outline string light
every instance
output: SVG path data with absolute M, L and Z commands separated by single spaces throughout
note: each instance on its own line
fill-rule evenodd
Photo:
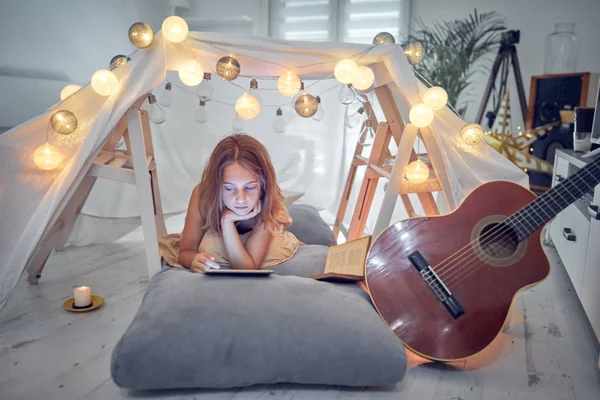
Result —
M 125 64 L 131 60 L 130 58 L 124 55 L 119 54 L 119 55 L 114 56 L 110 61 L 109 66 L 109 70 L 113 70 Z
M 299 77 L 291 72 L 292 71 L 287 71 L 286 73 L 280 76 L 277 82 L 277 88 L 280 93 L 285 96 L 294 96 L 300 89 L 301 85 L 301 81 Z
M 273 122 L 273 128 L 275 132 L 279 133 L 283 133 L 285 130 L 285 120 L 282 115 L 283 115 L 281 108 L 278 108 L 276 112 L 276 116 Z
M 374 132 L 372 124 L 372 120 L 368 119 L 369 120 L 366 120 L 364 125 L 359 136 L 359 141 L 358 139 L 359 144 L 360 144 L 365 147 L 370 146 L 373 144 L 375 136 L 375 132 Z
M 372 43 L 376 45 L 387 44 L 393 44 L 395 43 L 395 39 L 393 35 L 387 32 L 379 32 L 374 38 Z
M 374 74 L 370 67 L 362 66 L 357 69 L 356 78 L 352 81 L 352 85 L 355 89 L 360 90 L 366 90 L 370 88 L 374 81 Z
M 404 54 L 406 55 L 408 60 L 411 65 L 415 65 L 421 62 L 424 54 L 424 50 L 422 44 L 419 42 L 411 42 L 407 44 L 404 50 Z
M 160 97 L 159 102 L 163 107 L 169 107 L 173 104 L 172 86 L 171 82 L 167 82 L 162 96 Z
M 478 124 L 472 123 L 466 125 L 461 129 L 460 134 L 461 139 L 467 144 L 472 145 L 477 145 L 482 142 L 484 134 L 482 127 Z
M 258 89 L 258 82 L 256 79 L 252 79 L 250 83 L 250 87 L 248 91 L 247 92 L 254 97 L 255 97 L 260 103 L 261 99 Z
M 205 123 L 208 119 L 205 105 L 206 105 L 205 101 L 201 100 L 199 102 L 199 107 L 195 115 L 195 118 L 197 122 L 201 123 Z
M 50 121 L 53 130 L 57 133 L 64 135 L 68 135 L 72 133 L 77 129 L 78 125 L 78 120 L 76 116 L 71 112 L 67 110 L 59 110 L 52 115 Z
M 340 88 L 339 95 L 338 93 L 338 98 L 341 103 L 346 105 L 350 104 L 354 102 L 356 98 L 356 94 L 352 88 L 351 84 L 343 84 Z
M 337 80 L 343 84 L 349 84 L 353 82 L 356 78 L 358 71 L 358 64 L 354 61 L 350 59 L 343 59 L 337 63 L 334 69 L 334 75 Z
M 211 82 L 211 73 L 205 71 L 204 78 L 197 88 L 197 94 L 200 100 L 207 102 L 213 98 L 214 94 L 214 88 Z
M 236 112 L 242 119 L 246 120 L 250 120 L 254 118 L 259 114 L 260 110 L 260 102 L 253 96 L 245 92 L 236 102 L 235 107 Z
M 428 179 L 429 175 L 429 169 L 427 165 L 419 159 L 410 163 L 406 166 L 405 171 L 405 175 L 407 179 L 411 182 L 416 183 L 420 183 L 424 182 Z
M 162 124 L 166 119 L 166 115 L 163 109 L 159 105 L 154 94 L 149 94 L 148 99 L 150 105 L 149 114 L 149 119 L 155 124 Z
M 163 22 L 162 27 L 162 33 L 165 38 L 170 41 L 174 43 L 179 43 L 185 40 L 188 35 L 189 30 L 188 26 L 186 22 L 183 18 L 176 16 L 171 16 L 166 18 Z
M 427 105 L 423 103 L 419 103 L 412 107 L 409 113 L 409 119 L 412 124 L 420 128 L 423 128 L 427 126 L 433 121 L 434 117 L 434 113 L 432 109 Z
M 70 85 L 65 86 L 62 90 L 60 94 L 60 100 L 64 100 L 82 88 L 78 85 L 74 84 L 70 84 Z
M 98 94 L 102 96 L 109 96 L 113 94 L 116 90 L 118 86 L 118 80 L 115 74 L 111 71 L 104 69 L 96 71 L 92 76 L 91 83 L 92 89 Z
M 304 93 L 298 97 L 294 104 L 295 109 L 298 114 L 303 117 L 308 118 L 312 117 L 317 111 L 318 107 L 318 103 L 315 97 L 307 93 Z
M 189 60 L 184 63 L 180 66 L 178 74 L 181 82 L 188 86 L 195 86 L 199 84 L 203 79 L 204 73 L 202 66 L 195 60 Z
M 231 81 L 235 79 L 239 76 L 241 69 L 239 62 L 233 57 L 229 56 L 220 58 L 216 65 L 216 71 L 218 75 L 222 78 L 227 81 Z
M 316 112 L 313 116 L 312 118 L 317 121 L 321 121 L 324 117 L 325 113 L 322 105 L 320 96 L 316 96 L 315 98 L 316 98 L 318 105 L 317 111 Z
M 424 103 L 428 105 L 432 110 L 438 110 L 443 109 L 446 105 L 448 98 L 447 92 L 443 88 L 438 86 L 428 88 L 423 95 L 423 99 Z
M 152 29 L 148 24 L 141 22 L 137 22 L 130 26 L 129 33 L 129 37 L 130 41 L 134 46 L 142 49 L 151 46 L 154 40 L 154 33 Z
M 55 169 L 62 163 L 63 157 L 62 153 L 55 147 L 46 142 L 46 143 L 40 146 L 34 151 L 33 155 L 33 159 L 34 163 L 39 169 L 49 171 Z
M 363 115 L 365 111 L 365 107 L 360 107 L 356 112 L 348 114 L 345 119 L 345 125 L 349 128 L 354 128 L 359 125 L 363 118 Z

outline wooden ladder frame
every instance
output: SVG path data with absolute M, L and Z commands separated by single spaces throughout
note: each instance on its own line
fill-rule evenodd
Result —
M 144 95 L 124 114 L 108 136 L 103 147 L 97 153 L 90 156 L 61 203 L 55 212 L 26 265 L 28 275 L 27 280 L 30 284 L 37 284 L 46 263 L 53 249 L 57 251 L 63 250 L 73 227 L 97 179 L 102 178 L 136 185 L 146 251 L 149 278 L 161 270 L 161 262 L 158 247 L 158 238 L 166 233 L 150 127 L 148 111 L 139 109 L 148 96 Z M 111 144 L 121 139 L 122 136 L 125 140 L 126 150 L 115 150 Z
M 439 215 L 439 210 L 433 196 L 433 192 L 442 192 L 445 201 L 450 209 L 456 208 L 449 195 L 451 189 L 440 151 L 429 127 L 419 129 L 411 124 L 405 125 L 389 87 L 381 86 L 374 90 L 387 121 L 377 123 L 370 104 L 366 103 L 367 114 L 377 127 L 375 138 L 369 158 L 362 156 L 363 146 L 357 143 L 333 229 L 336 239 L 341 231 L 348 241 L 358 239 L 364 235 L 364 231 L 379 179 L 384 177 L 389 180 L 372 236 L 376 236 L 389 226 L 399 194 L 410 218 L 417 216 L 408 194 L 416 193 L 426 215 Z M 430 178 L 423 183 L 413 183 L 404 179 L 405 169 L 408 164 L 418 158 L 414 150 L 414 144 L 419 131 L 429 158 Z M 349 228 L 345 229 L 343 222 L 357 171 L 359 166 L 367 166 Z M 398 149 L 393 166 L 383 164 L 390 158 L 389 145 L 392 137 Z

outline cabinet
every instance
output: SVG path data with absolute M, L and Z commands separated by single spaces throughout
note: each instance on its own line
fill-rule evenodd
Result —
M 598 339 L 600 339 L 600 184 L 591 191 L 580 198 L 557 215 L 551 223 L 548 231 L 583 306 L 585 312 Z M 556 185 L 576 172 L 591 160 L 581 158 L 582 153 L 577 153 L 571 150 L 556 150 L 552 186 Z

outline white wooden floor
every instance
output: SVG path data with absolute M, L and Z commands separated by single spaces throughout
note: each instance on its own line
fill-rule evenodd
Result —
M 290 385 L 263 386 L 231 391 L 184 391 L 133 393 L 120 389 L 110 380 L 109 365 L 112 349 L 132 319 L 140 304 L 147 281 L 144 250 L 142 243 L 134 241 L 74 248 L 52 255 L 39 284 L 35 286 L 27 286 L 24 280 L 19 283 L 9 306 L 0 316 L 0 399 L 111 399 L 134 398 L 200 399 L 400 399 L 470 400 L 513 399 L 600 399 L 600 376 L 597 366 L 599 347 L 554 248 L 548 248 L 552 269 L 549 278 L 537 287 L 518 295 L 511 318 L 512 323 L 508 331 L 500 336 L 488 350 L 474 358 L 453 365 L 433 364 L 411 355 L 407 376 L 397 387 L 377 389 L 352 389 Z M 93 312 L 80 314 L 69 313 L 62 308 L 63 301 L 72 295 L 72 287 L 82 284 L 91 286 L 94 292 L 105 298 L 105 306 Z

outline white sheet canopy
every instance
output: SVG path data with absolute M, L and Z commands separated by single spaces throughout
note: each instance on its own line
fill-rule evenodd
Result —
M 4 305 L 53 215 L 81 177 L 80 171 L 103 144 L 109 133 L 130 106 L 141 96 L 154 89 L 159 99 L 165 78 L 173 83 L 174 104 L 167 111 L 167 122 L 151 126 L 162 198 L 165 213 L 185 211 L 193 187 L 199 180 L 204 163 L 216 143 L 231 131 L 231 122 L 235 113 L 232 105 L 243 89 L 214 75 L 215 101 L 207 103 L 209 122 L 199 125 L 192 116 L 199 105 L 193 88 L 184 86 L 177 77 L 178 66 L 194 57 L 207 71 L 213 71 L 218 59 L 230 52 L 241 62 L 242 74 L 233 82 L 246 89 L 251 76 L 259 80 L 262 108 L 259 116 L 245 125 L 245 131 L 262 141 L 270 152 L 283 190 L 306 193 L 300 201 L 335 213 L 358 132 L 345 130 L 343 119 L 347 109 L 336 99 L 340 84 L 332 78 L 334 65 L 341 59 L 352 57 L 372 46 L 341 43 L 290 42 L 261 37 L 191 32 L 185 42 L 176 44 L 166 41 L 159 32 L 152 46 L 131 55 L 131 61 L 115 70 L 119 83 L 118 91 L 108 97 L 99 96 L 87 85 L 65 100 L 54 105 L 44 113 L 0 136 L 0 217 L 3 232 L 0 239 L 0 309 Z M 452 189 L 449 194 L 457 205 L 476 185 L 493 180 L 508 180 L 528 187 L 528 176 L 486 144 L 471 148 L 463 144 L 457 134 L 465 123 L 448 109 L 437 111 L 431 128 L 441 150 Z M 380 45 L 369 50 L 360 60 L 360 65 L 370 65 L 375 73 L 375 86 L 388 85 L 405 122 L 411 106 L 421 102 L 419 85 L 400 45 Z M 276 134 L 271 126 L 277 105 L 290 100 L 276 92 L 276 80 L 288 66 L 304 80 L 309 94 L 321 95 L 327 118 L 319 122 L 296 117 L 288 106 L 283 109 L 288 123 L 285 134 Z M 33 151 L 45 142 L 50 116 L 59 109 L 71 110 L 78 118 L 79 125 L 69 146 L 60 148 L 67 157 L 62 168 L 49 172 L 36 169 L 32 159 Z M 83 211 L 87 214 L 100 217 L 133 217 L 137 215 L 135 187 L 99 179 Z

